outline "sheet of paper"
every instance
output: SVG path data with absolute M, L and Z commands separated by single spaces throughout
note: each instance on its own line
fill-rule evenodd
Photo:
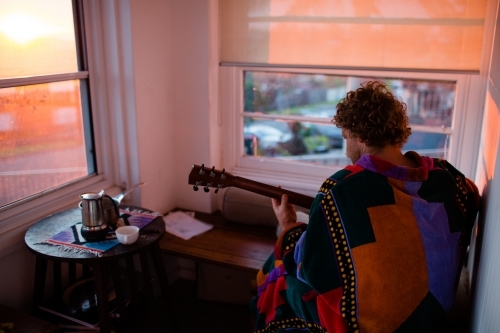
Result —
M 180 211 L 171 212 L 163 217 L 165 224 L 166 231 L 176 236 L 186 240 L 212 229 L 213 225 L 205 223 L 193 217 L 192 214 Z

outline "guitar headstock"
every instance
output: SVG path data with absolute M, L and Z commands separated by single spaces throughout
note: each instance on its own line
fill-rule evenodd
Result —
M 213 167 L 211 168 L 205 167 L 204 164 L 200 165 L 194 165 L 189 175 L 189 184 L 193 185 L 193 189 L 197 191 L 199 186 L 204 186 L 204 191 L 209 192 L 209 187 L 216 188 L 215 193 L 217 193 L 219 189 L 225 187 L 230 186 L 230 181 L 234 176 L 226 172 L 224 168 L 222 171 L 218 170 Z

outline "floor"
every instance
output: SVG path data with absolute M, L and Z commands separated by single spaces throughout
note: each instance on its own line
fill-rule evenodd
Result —
M 195 281 L 179 280 L 171 285 L 171 291 L 174 299 L 178 300 L 175 309 L 177 313 L 178 322 L 180 326 L 180 333 L 202 332 L 207 333 L 248 333 L 253 332 L 252 327 L 251 315 L 248 306 L 205 301 L 196 299 L 196 285 Z M 465 305 L 468 301 L 465 296 L 466 292 L 459 290 L 451 315 L 449 326 L 447 333 L 465 333 L 469 332 L 469 308 Z M 168 333 L 173 331 L 166 314 L 152 322 L 140 332 L 149 333 Z
M 178 333 L 191 333 L 195 332 L 212 333 L 248 333 L 253 332 L 252 327 L 252 317 L 248 306 L 201 300 L 196 298 L 196 282 L 182 279 L 170 284 L 171 299 L 176 300 L 174 307 L 179 328 Z M 452 311 L 449 326 L 447 333 L 465 333 L 469 332 L 469 311 L 467 295 L 467 291 L 461 290 L 464 286 L 460 285 L 459 291 Z M 157 316 L 144 327 L 138 331 L 142 333 L 167 333 L 174 332 L 168 312 L 160 305 L 160 315 Z
M 191 333 L 195 332 L 214 333 L 247 333 L 251 332 L 251 315 L 248 306 L 198 300 L 196 297 L 196 284 L 194 281 L 182 280 L 178 280 L 170 286 L 173 299 L 178 300 L 175 305 L 175 309 L 180 329 L 180 333 Z M 141 331 L 145 333 L 164 333 L 173 332 L 167 313 L 163 316 L 160 316 Z

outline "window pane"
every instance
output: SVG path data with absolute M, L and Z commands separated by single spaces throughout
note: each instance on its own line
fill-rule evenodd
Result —
M 325 118 L 330 118 L 334 115 L 335 106 L 341 98 L 345 96 L 346 90 L 346 77 L 323 75 L 267 72 L 245 72 L 245 101 L 244 105 L 245 111 L 269 114 L 298 115 Z
M 75 37 L 73 21 L 72 2 L 67 0 L 0 0 L 0 79 L 7 78 L 78 72 Z
M 403 148 L 404 151 L 408 151 L 410 150 L 417 151 L 424 155 L 431 157 L 447 159 L 447 150 L 448 148 L 450 135 L 438 133 L 428 133 L 416 131 L 413 131 L 408 141 Z
M 344 154 L 343 147 L 343 139 L 341 134 L 341 130 L 332 124 L 318 124 L 307 122 L 285 121 L 262 120 L 245 117 L 244 138 L 244 149 L 246 155 L 271 157 L 286 160 L 334 165 L 341 163 L 346 164 L 348 161 Z
M 455 98 L 455 83 L 451 82 L 437 82 L 410 80 L 404 81 L 393 81 L 392 87 L 396 96 L 400 97 L 407 104 L 409 117 L 411 125 L 420 125 L 440 127 L 451 127 Z
M 88 175 L 86 147 L 85 146 L 79 80 L 0 89 L 0 140 L 2 144 L 0 148 L 0 206 L 4 205 L 58 186 Z
M 292 73 L 246 71 L 244 75 L 244 151 L 246 155 L 270 157 L 291 160 L 338 165 L 340 161 L 346 161 L 343 155 L 343 141 L 340 130 L 330 122 L 336 112 L 336 105 L 349 91 L 357 89 L 361 83 L 375 79 L 384 81 L 398 98 L 407 104 L 407 111 L 413 132 L 404 148 L 406 150 L 414 150 L 429 156 L 446 158 L 447 148 L 449 144 L 455 100 L 455 82 L 386 78 L 379 78 Z M 444 133 L 436 133 L 437 128 Z

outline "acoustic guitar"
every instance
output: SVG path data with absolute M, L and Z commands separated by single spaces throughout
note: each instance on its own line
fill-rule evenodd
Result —
M 315 198 L 309 196 L 276 187 L 255 181 L 233 175 L 223 170 L 218 170 L 214 168 L 205 167 L 203 163 L 202 165 L 194 165 L 189 175 L 189 184 L 193 186 L 194 191 L 198 191 L 199 187 L 203 186 L 205 192 L 209 192 L 211 188 L 215 188 L 215 194 L 222 188 L 229 187 L 235 187 L 272 198 L 281 199 L 282 194 L 287 194 L 289 203 L 308 209 L 310 208 Z

